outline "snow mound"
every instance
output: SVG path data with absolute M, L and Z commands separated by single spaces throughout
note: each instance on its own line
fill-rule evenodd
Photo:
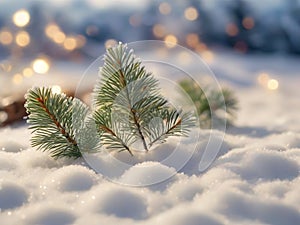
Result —
M 138 220 L 147 217 L 147 204 L 146 199 L 139 194 L 131 190 L 124 187 L 117 187 L 109 186 L 100 191 L 102 192 L 96 196 L 95 204 L 94 208 L 99 212 L 109 215 L 113 215 L 120 218 L 130 218 Z
M 242 175 L 247 179 L 258 179 L 258 178 L 274 180 L 279 179 L 292 179 L 298 176 L 299 172 L 299 167 L 297 163 L 291 159 L 287 159 L 284 155 L 276 152 L 259 152 L 261 153 L 255 152 L 257 153 L 251 153 L 247 154 L 247 159 L 245 156 L 245 164 L 242 171 Z
M 8 152 L 18 152 L 24 149 L 25 147 L 17 142 L 13 141 L 3 141 L 1 142 L 0 143 L 0 150 Z
M 4 152 L 0 152 L 0 172 L 1 170 L 5 171 L 9 171 L 13 170 L 17 168 L 17 163 L 16 161 L 11 154 L 8 154 Z
M 124 173 L 120 179 L 120 183 L 123 183 L 127 185 L 138 186 L 145 186 L 154 185 L 165 181 L 169 179 L 177 173 L 175 169 L 173 168 L 168 167 L 158 162 L 142 162 L 144 163 L 140 163 L 133 166 Z
M 52 207 L 53 208 L 45 207 L 41 208 L 43 209 L 36 210 L 36 212 L 32 213 L 27 220 L 27 225 L 31 224 L 31 225 L 35 224 L 40 225 L 72 225 L 76 218 L 74 214 L 65 209 L 56 208 Z
M 4 183 L 0 184 L 0 213 L 1 211 L 2 210 L 13 209 L 21 206 L 27 202 L 28 200 L 28 195 L 25 189 L 22 187 L 18 185 L 13 183 L 3 182 Z
M 50 180 L 50 186 L 52 182 L 52 186 L 56 186 L 62 191 L 70 192 L 79 191 L 86 191 L 92 188 L 92 186 L 96 183 L 97 177 L 96 177 L 94 172 L 82 166 L 76 165 L 69 165 L 71 166 L 66 166 L 55 171 Z
M 266 201 L 265 199 L 261 199 L 251 196 L 235 192 L 229 191 L 220 196 L 218 205 L 216 209 L 232 218 L 240 219 L 253 219 L 251 220 L 257 219 L 257 220 L 267 224 L 277 225 L 288 224 L 300 224 L 300 215 L 298 210 L 294 208 L 279 201 L 271 200 Z
M 187 208 L 183 209 L 183 207 L 177 207 L 164 213 L 154 218 L 151 222 L 153 221 L 152 225 L 153 224 L 175 225 L 197 225 L 201 224 L 206 225 L 222 225 L 222 223 L 214 216 L 191 208 L 187 206 Z

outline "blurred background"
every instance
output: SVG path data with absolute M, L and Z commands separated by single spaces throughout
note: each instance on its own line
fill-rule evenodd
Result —
M 258 84 L 270 90 L 277 90 L 281 79 L 288 74 L 292 76 L 298 76 L 300 48 L 300 0 L 171 0 L 73 0 L 28 0 L 24 1 L 14 0 L 1 0 L 0 5 L 0 94 L 2 107 L 12 102 L 6 99 L 17 93 L 23 96 L 28 86 L 44 84 L 48 80 L 59 92 L 63 89 L 70 89 L 71 85 L 75 86 L 87 66 L 103 53 L 106 48 L 120 41 L 125 42 L 131 42 L 141 40 L 160 40 L 179 44 L 190 49 L 201 56 L 211 67 L 219 79 L 242 86 L 250 86 L 254 84 Z

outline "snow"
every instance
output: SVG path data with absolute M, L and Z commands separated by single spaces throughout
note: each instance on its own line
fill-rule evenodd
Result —
M 210 66 L 222 82 L 233 88 L 240 101 L 240 108 L 236 124 L 228 129 L 223 141 L 221 132 L 217 130 L 201 131 L 199 141 L 189 143 L 182 141 L 173 157 L 180 159 L 177 163 L 167 158 L 172 155 L 176 139 L 172 139 L 149 153 L 145 162 L 138 158 L 134 160 L 124 152 L 114 159 L 128 163 L 120 172 L 108 162 L 112 159 L 95 158 L 93 163 L 105 163 L 101 169 L 105 169 L 112 174 L 97 173 L 82 159 L 75 160 L 65 159 L 54 160 L 46 152 L 36 151 L 29 144 L 30 133 L 25 125 L 0 129 L 0 224 L 48 225 L 87 224 L 133 224 L 200 225 L 229 225 L 233 224 L 250 225 L 291 225 L 300 224 L 300 141 L 298 84 L 299 80 L 298 72 L 300 67 L 297 61 L 293 57 L 283 56 L 275 56 L 262 60 L 263 57 L 250 55 L 242 57 L 238 54 L 219 52 Z M 280 84 L 278 91 L 271 91 L 257 84 L 256 78 L 260 72 L 267 72 L 278 80 Z M 179 165 L 187 160 L 184 166 Z M 220 145 L 220 151 L 215 150 Z M 212 164 L 209 163 L 216 156 Z

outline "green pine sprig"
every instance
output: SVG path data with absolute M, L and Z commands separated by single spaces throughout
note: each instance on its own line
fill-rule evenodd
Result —
M 52 157 L 56 158 L 65 157 L 77 158 L 82 156 L 76 138 L 76 133 L 80 132 L 80 127 L 78 121 L 83 121 L 88 111 L 87 107 L 77 99 L 61 94 L 53 94 L 51 88 L 33 88 L 28 91 L 26 98 L 27 100 L 25 106 L 29 115 L 28 121 L 30 125 L 29 127 L 34 135 L 31 139 L 32 146 L 45 151 L 50 151 Z M 77 122 L 77 126 L 73 126 Z
M 131 144 L 140 142 L 144 150 L 148 151 L 150 147 L 158 141 L 163 142 L 170 136 L 179 135 L 186 135 L 193 124 L 194 126 L 194 118 L 189 114 L 179 112 L 171 107 L 166 99 L 160 95 L 160 91 L 158 87 L 158 80 L 155 79 L 152 73 L 147 72 L 141 61 L 136 58 L 132 50 L 128 50 L 127 45 L 120 44 L 115 47 L 108 49 L 104 59 L 104 65 L 100 70 L 100 75 L 101 79 L 96 86 L 94 90 L 94 103 L 96 107 L 94 114 L 95 123 L 97 124 L 102 142 L 112 149 L 116 149 L 120 151 L 126 150 L 132 155 Z
M 132 155 L 135 150 L 143 149 L 147 152 L 153 145 L 164 142 L 171 136 L 187 136 L 191 128 L 195 123 L 195 117 L 190 113 L 179 111 L 172 107 L 167 100 L 160 94 L 159 83 L 151 73 L 147 72 L 141 61 L 137 59 L 132 50 L 128 50 L 127 45 L 121 44 L 108 49 L 104 58 L 104 65 L 100 70 L 100 80 L 96 85 L 93 92 L 93 110 L 77 99 L 72 97 L 68 97 L 64 94 L 54 94 L 50 88 L 31 88 L 26 95 L 26 108 L 29 115 L 28 121 L 33 134 L 31 141 L 32 146 L 44 151 L 49 151 L 54 158 L 67 157 L 77 158 L 82 156 L 82 152 L 93 152 L 99 150 L 99 146 L 105 146 L 107 150 L 127 151 Z
M 179 83 L 183 90 L 188 94 L 191 99 L 197 110 L 198 115 L 200 119 L 200 123 L 201 127 L 206 128 L 211 128 L 213 122 L 216 124 L 223 124 L 226 123 L 231 125 L 236 117 L 236 112 L 238 109 L 238 101 L 234 95 L 234 94 L 230 89 L 224 88 L 221 91 L 212 89 L 208 87 L 201 88 L 198 83 L 190 79 L 182 79 Z

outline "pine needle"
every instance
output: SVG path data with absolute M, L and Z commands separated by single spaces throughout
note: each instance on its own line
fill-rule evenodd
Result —
M 79 126 L 87 114 L 88 110 L 87 106 L 86 106 L 77 99 L 61 94 L 53 94 L 51 88 L 33 88 L 29 90 L 26 96 L 26 102 L 25 106 L 29 115 L 28 123 L 30 124 L 29 128 L 33 134 L 31 141 L 32 146 L 44 151 L 50 151 L 52 157 L 57 158 L 64 157 L 77 158 L 82 156 L 78 146 L 75 135 L 78 133 L 81 127 Z

